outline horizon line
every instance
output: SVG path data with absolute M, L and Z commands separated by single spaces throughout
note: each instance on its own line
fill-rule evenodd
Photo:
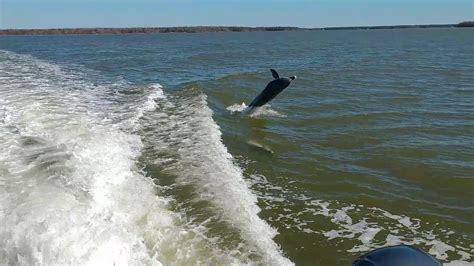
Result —
M 116 27 L 101 26 L 85 27 L 62 27 L 40 28 L 0 28 L 0 31 L 13 30 L 63 30 L 86 29 L 145 29 L 160 28 L 164 29 L 169 28 L 197 28 L 201 27 L 210 28 L 230 28 L 234 27 L 241 28 L 286 28 L 309 29 L 317 29 L 338 28 L 373 27 L 385 27 L 408 26 L 434 26 L 438 25 L 442 26 L 449 25 L 455 25 L 468 22 L 474 23 L 474 21 L 460 21 L 462 22 L 449 23 L 409 24 L 393 24 L 379 25 L 352 25 L 336 26 L 314 27 L 304 27 L 288 25 L 257 26 L 250 26 L 228 25 L 187 25 L 165 26 L 138 26 Z

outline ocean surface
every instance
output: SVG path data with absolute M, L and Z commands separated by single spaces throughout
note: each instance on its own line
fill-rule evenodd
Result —
M 269 265 L 348 265 L 359 256 L 375 248 L 403 243 L 417 245 L 447 265 L 474 265 L 474 29 L 432 29 L 270 32 L 127 35 L 30 36 L 2 36 L 0 43 L 0 264 L 19 265 L 217 265 L 240 264 Z M 299 76 L 288 88 L 268 105 L 251 113 L 242 110 L 272 79 L 269 68 L 274 68 L 283 76 Z

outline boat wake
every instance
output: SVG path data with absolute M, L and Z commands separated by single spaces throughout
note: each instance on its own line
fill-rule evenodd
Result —
M 257 215 L 261 211 L 257 205 L 257 198 L 248 187 L 244 179 L 242 171 L 234 162 L 221 140 L 221 131 L 212 118 L 212 112 L 206 101 L 206 95 L 194 88 L 177 95 L 171 95 L 157 102 L 159 106 L 155 112 L 147 116 L 145 123 L 147 127 L 145 131 L 147 151 L 155 159 L 153 165 L 156 169 L 173 179 L 173 184 L 180 189 L 187 188 L 189 194 L 197 195 L 193 197 L 183 196 L 179 204 L 187 213 L 200 212 L 200 224 L 214 228 L 226 228 L 224 234 L 232 236 L 234 232 L 238 232 L 238 244 L 229 248 L 229 250 L 237 250 L 246 260 L 246 264 L 256 259 L 264 264 L 291 264 L 291 262 L 282 256 L 279 248 L 272 239 L 278 233 Z M 208 205 L 212 210 L 206 210 L 203 214 L 201 205 Z
M 86 70 L 82 73 L 42 61 L 29 56 L 0 51 L 0 104 L 0 222 L 4 225 L 0 229 L 0 260 L 10 264 L 30 265 L 39 264 L 114 264 L 118 265 L 141 264 L 153 265 L 168 264 L 239 264 L 259 261 L 270 264 L 290 264 L 273 240 L 276 231 L 258 216 L 257 200 L 243 180 L 242 170 L 233 163 L 232 158 L 220 140 L 221 133 L 202 94 L 187 99 L 189 105 L 177 109 L 173 99 L 166 95 L 159 84 L 139 87 L 120 81 L 113 83 L 92 81 Z M 193 185 L 200 198 L 205 199 L 215 210 L 214 218 L 234 230 L 239 237 L 238 248 L 230 251 L 218 245 L 221 232 L 210 237 L 210 225 L 200 221 L 191 213 L 176 207 L 180 195 L 166 194 L 170 190 L 188 183 Z M 174 157 L 154 157 L 154 163 L 162 167 L 164 171 L 150 174 L 142 170 L 141 159 L 147 168 L 150 145 L 160 154 L 173 153 Z M 167 175 L 176 175 L 176 184 L 158 185 Z M 153 119 L 157 128 L 149 130 Z

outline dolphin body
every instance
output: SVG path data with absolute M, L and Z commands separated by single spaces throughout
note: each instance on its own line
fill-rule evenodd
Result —
M 270 69 L 274 80 L 268 83 L 264 90 L 249 104 L 249 108 L 253 108 L 263 106 L 274 98 L 286 88 L 290 85 L 292 81 L 296 79 L 296 75 L 288 78 L 280 78 L 278 73 L 274 69 Z

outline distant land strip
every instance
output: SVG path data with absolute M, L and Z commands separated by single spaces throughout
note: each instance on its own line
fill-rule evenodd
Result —
M 338 27 L 310 28 L 304 28 L 283 26 L 271 27 L 251 27 L 229 26 L 202 26 L 180 27 L 142 27 L 120 28 L 66 28 L 44 29 L 10 29 L 0 30 L 0 35 L 68 35 L 91 34 L 134 34 L 165 33 L 188 33 L 211 32 L 245 32 L 268 31 L 289 31 L 312 30 L 348 30 L 371 29 L 395 29 L 418 28 L 438 28 L 461 27 L 474 27 L 474 21 L 469 21 L 456 24 L 441 24 L 419 25 L 405 25 L 383 26 L 360 26 Z
M 301 30 L 301 28 L 295 27 L 243 27 L 233 26 L 229 27 L 213 26 L 194 26 L 190 27 L 143 27 L 121 28 L 69 28 L 47 29 L 12 29 L 0 30 L 0 35 L 63 35 L 86 34 L 133 34 L 164 33 L 188 33 L 211 32 L 241 32 L 264 31 L 288 31 Z
M 378 26 L 356 26 L 340 27 L 336 27 L 318 28 L 314 30 L 349 30 L 370 29 L 397 29 L 418 28 L 440 28 L 461 27 L 474 27 L 474 22 L 460 22 L 462 23 L 454 24 L 438 24 L 416 25 L 400 25 Z

